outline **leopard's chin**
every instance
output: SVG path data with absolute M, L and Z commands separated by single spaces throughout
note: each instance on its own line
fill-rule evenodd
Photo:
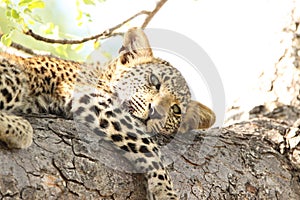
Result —
M 128 111 L 132 116 L 143 124 L 145 125 L 146 129 L 147 132 L 151 134 L 158 134 L 156 133 L 165 134 L 171 134 L 167 132 L 166 132 L 164 128 L 164 124 L 162 119 L 152 119 L 148 116 L 147 118 L 141 118 L 140 116 L 136 115 L 134 110 L 128 110 Z
M 138 111 L 132 106 L 132 102 L 130 100 L 123 102 L 122 107 L 122 108 L 126 110 L 126 112 L 130 113 L 130 115 L 142 123 L 146 127 L 146 131 L 150 134 L 157 134 L 170 135 L 176 132 L 177 130 L 177 129 L 170 132 L 171 131 L 167 129 L 165 125 L 165 119 L 163 118 L 154 118 L 149 116 L 149 115 L 146 117 L 140 117 L 142 116 L 138 115 Z M 147 113 L 149 113 L 148 111 Z
M 146 131 L 150 133 L 156 134 L 160 133 L 158 134 L 171 134 L 169 133 L 165 130 L 165 124 L 164 124 L 162 119 L 149 119 L 147 122 L 146 127 Z

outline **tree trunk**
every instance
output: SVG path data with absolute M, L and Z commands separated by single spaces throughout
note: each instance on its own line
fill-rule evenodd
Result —
M 296 120 L 300 117 L 299 102 L 299 58 L 300 40 L 299 15 L 295 4 L 295 9 L 291 14 L 291 23 L 286 30 L 290 37 L 291 44 L 277 63 L 273 71 L 265 71 L 261 77 L 263 82 L 261 92 L 267 96 L 265 103 L 254 108 L 249 114 L 251 119 L 220 129 L 212 129 L 204 132 L 198 131 L 195 139 L 186 151 L 178 156 L 174 163 L 169 166 L 174 186 L 181 198 L 190 200 L 201 199 L 300 199 L 299 171 L 300 167 L 299 122 Z M 122 170 L 115 169 L 102 163 L 116 162 L 115 155 L 105 149 L 95 153 L 87 148 L 87 139 L 76 134 L 76 124 L 72 121 L 48 115 L 27 117 L 35 131 L 33 145 L 27 149 L 17 150 L 10 150 L 0 143 L 0 199 L 71 199 L 140 200 L 145 199 L 145 182 L 142 175 L 126 173 Z M 123 162 L 121 158 L 116 160 Z
M 289 153 L 286 149 L 280 148 L 285 140 L 283 136 L 289 128 L 291 123 L 300 115 L 300 111 L 293 107 L 282 109 L 281 116 L 289 112 L 293 114 L 294 118 L 285 118 L 280 121 L 273 119 L 275 113 L 269 113 L 268 118 L 255 119 L 237 124 L 221 129 L 213 129 L 203 132 L 198 131 L 195 140 L 183 154 L 170 166 L 170 170 L 174 185 L 182 199 L 300 199 L 299 173 L 289 159 Z M 4 145 L 0 145 L 0 199 L 109 199 L 116 200 L 133 199 L 138 200 L 145 199 L 145 189 L 143 176 L 136 174 L 131 174 L 108 167 L 99 161 L 99 155 L 88 152 L 82 144 L 84 139 L 75 135 L 75 123 L 71 120 L 66 120 L 52 116 L 28 117 L 35 130 L 33 146 L 24 150 L 9 150 Z M 279 153 L 280 149 L 283 154 Z

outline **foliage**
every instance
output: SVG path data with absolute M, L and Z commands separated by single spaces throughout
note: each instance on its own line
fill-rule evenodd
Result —
M 29 24 L 33 25 L 34 23 L 38 22 L 42 23 L 41 17 L 32 13 L 36 9 L 41 9 L 45 8 L 45 4 L 43 0 L 21 0 L 17 3 L 12 0 L 3 0 L 5 9 L 6 11 L 5 13 L 8 19 L 17 24 L 24 30 L 28 29 Z M 16 28 L 12 27 L 12 31 Z
M 0 13 L 3 9 L 6 16 L 3 16 L 7 19 L 0 19 L 0 23 L 2 20 L 2 26 L 0 25 L 1 30 L 3 34 L 1 38 L 1 41 L 4 45 L 9 46 L 11 45 L 12 41 L 19 37 L 25 37 L 20 35 L 29 30 L 33 30 L 46 37 L 53 38 L 74 38 L 74 36 L 71 36 L 64 31 L 62 27 L 56 24 L 50 19 L 46 17 L 44 13 L 50 12 L 51 6 L 46 6 L 51 1 L 43 0 L 0 0 Z M 78 27 L 87 22 L 92 22 L 92 16 L 83 8 L 89 6 L 96 6 L 97 3 L 101 3 L 106 0 L 78 0 L 69 2 L 77 5 L 75 6 L 77 15 L 75 19 Z M 82 51 L 84 44 L 74 45 L 48 44 L 42 43 L 43 49 L 59 55 L 66 58 L 70 58 L 72 53 L 71 52 L 78 52 Z M 94 44 L 95 48 L 100 45 L 97 40 Z M 34 41 L 34 43 L 38 43 L 41 47 L 41 42 Z M 7 20 L 8 23 L 3 22 Z M 51 50 L 54 49 L 54 52 Z

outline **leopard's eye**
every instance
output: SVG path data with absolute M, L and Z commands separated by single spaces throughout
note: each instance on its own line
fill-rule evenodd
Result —
M 176 114 L 178 115 L 181 114 L 181 110 L 179 106 L 176 104 L 175 103 L 172 107 L 172 109 L 175 115 Z
M 159 80 L 157 76 L 153 74 L 151 74 L 150 77 L 150 83 L 154 86 L 155 86 L 156 89 L 159 90 L 161 85 Z

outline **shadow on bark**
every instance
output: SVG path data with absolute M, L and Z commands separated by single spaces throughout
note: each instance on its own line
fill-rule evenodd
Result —
M 279 111 L 261 114 L 256 113 L 259 117 L 224 128 L 198 132 L 194 142 L 189 146 L 188 150 L 169 166 L 174 185 L 182 199 L 300 199 L 299 173 L 297 169 L 297 163 L 293 163 L 291 155 L 295 149 L 289 148 L 286 135 L 290 128 L 299 115 L 298 109 L 287 105 Z M 75 135 L 75 125 L 73 121 L 50 116 L 32 117 L 27 118 L 32 124 L 35 130 L 33 146 L 25 150 L 8 150 L 3 143 L 0 147 L 0 199 L 112 199 L 116 200 L 133 199 L 138 200 L 145 199 L 145 191 L 143 175 L 125 173 L 109 167 L 100 162 L 98 156 L 88 151 L 85 147 L 83 139 Z M 287 113 L 295 118 L 284 117 Z M 102 153 L 107 156 L 109 162 L 109 153 Z

